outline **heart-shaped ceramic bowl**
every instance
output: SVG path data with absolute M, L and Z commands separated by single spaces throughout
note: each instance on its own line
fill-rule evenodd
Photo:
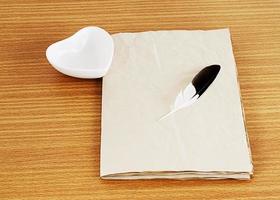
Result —
M 55 69 L 64 74 L 75 77 L 82 78 L 99 78 L 105 75 L 110 67 L 112 60 L 114 51 L 114 47 L 113 40 L 110 34 L 103 29 L 98 27 L 90 26 L 92 27 L 86 27 L 80 30 L 73 35 L 63 40 L 57 42 L 49 46 L 46 51 L 46 55 L 48 60 Z

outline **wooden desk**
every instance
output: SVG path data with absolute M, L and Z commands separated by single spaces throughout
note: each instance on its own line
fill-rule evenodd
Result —
M 52 1 L 18 1 L 1 1 L 0 10 L 0 148 L 0 199 L 18 200 L 49 199 L 69 200 L 100 199 L 202 199 L 250 200 L 280 199 L 280 0 L 274 0 L 238 0 L 194 1 L 190 0 L 152 1 L 148 0 L 130 1 Z M 99 156 L 100 140 L 101 80 L 82 80 L 64 76 L 53 69 L 48 63 L 45 57 L 45 49 L 52 43 L 70 35 L 79 29 L 89 25 L 95 25 L 103 27 L 111 33 L 174 29 L 211 29 L 229 27 L 231 30 L 235 56 L 237 64 L 252 150 L 255 170 L 254 178 L 250 181 L 170 181 L 166 180 L 142 181 L 104 181 L 99 179 Z

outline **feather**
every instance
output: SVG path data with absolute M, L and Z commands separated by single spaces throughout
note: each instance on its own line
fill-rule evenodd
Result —
M 164 119 L 179 110 L 186 107 L 191 105 L 196 102 L 199 97 L 203 94 L 215 79 L 220 70 L 220 65 L 212 65 L 202 69 L 193 79 L 191 83 L 189 83 L 185 89 L 180 91 L 176 98 L 173 106 L 170 112 L 160 118 L 160 120 Z

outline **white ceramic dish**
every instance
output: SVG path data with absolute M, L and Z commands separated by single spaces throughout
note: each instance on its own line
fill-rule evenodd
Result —
M 98 27 L 90 26 L 92 27 L 86 27 L 80 30 L 73 35 L 63 40 L 57 42 L 49 46 L 46 51 L 46 55 L 48 60 L 55 69 L 64 74 L 75 77 L 82 78 L 99 78 L 105 75 L 110 67 L 112 60 L 114 51 L 114 47 L 113 40 L 110 34 L 103 29 Z

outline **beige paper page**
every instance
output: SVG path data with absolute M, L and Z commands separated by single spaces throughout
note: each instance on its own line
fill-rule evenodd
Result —
M 210 171 L 245 172 L 252 173 L 252 166 L 250 152 L 248 145 L 242 114 L 242 108 L 234 58 L 231 43 L 229 29 L 206 31 L 165 31 L 134 33 L 122 33 L 113 35 L 115 46 L 115 52 L 111 68 L 103 80 L 102 109 L 101 163 L 101 176 L 119 173 L 134 172 L 188 171 L 200 171 L 205 172 Z M 221 69 L 216 79 L 196 103 L 175 113 L 163 120 L 159 121 L 162 116 L 168 113 L 179 91 L 184 88 L 201 69 L 211 64 L 219 64 Z

